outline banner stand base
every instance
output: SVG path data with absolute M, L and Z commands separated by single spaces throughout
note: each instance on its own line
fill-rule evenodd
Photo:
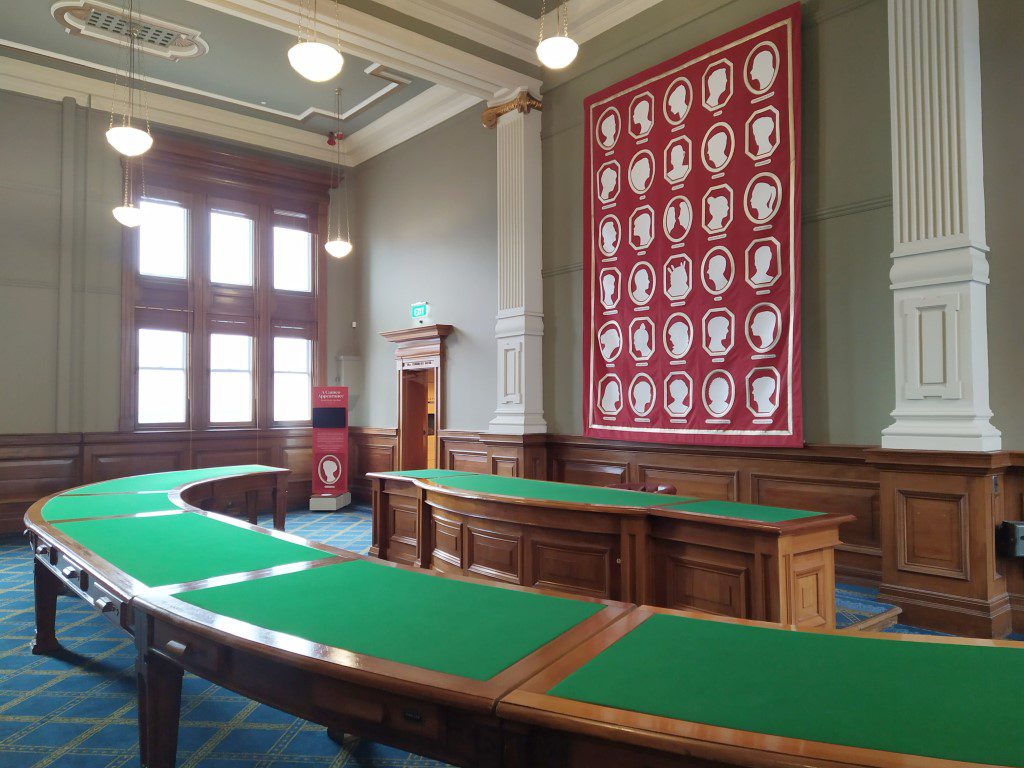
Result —
M 309 501 L 309 509 L 312 511 L 336 511 L 351 504 L 351 494 L 347 492 L 340 495 L 316 496 L 312 496 Z

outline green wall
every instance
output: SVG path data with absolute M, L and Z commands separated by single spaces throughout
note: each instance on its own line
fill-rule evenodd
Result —
M 863 3 L 809 3 L 804 6 L 803 85 L 803 371 L 805 430 L 807 442 L 877 444 L 893 404 L 893 362 L 892 301 L 888 286 L 892 233 L 886 10 L 884 0 Z M 569 74 L 551 82 L 544 95 L 543 130 L 544 175 L 545 411 L 552 432 L 577 434 L 581 432 L 582 216 L 582 104 L 585 96 L 779 7 L 777 0 L 737 0 L 713 12 L 695 17 L 695 5 L 666 1 L 584 45 Z
M 393 344 L 380 337 L 380 331 L 409 327 L 409 304 L 424 299 L 432 304 L 432 322 L 451 324 L 456 328 L 447 341 L 446 428 L 484 431 L 493 416 L 496 400 L 496 345 L 494 336 L 497 302 L 497 165 L 495 132 L 481 126 L 481 106 L 472 108 L 362 164 L 353 171 L 355 259 L 361 272 L 358 295 L 360 317 L 358 339 L 365 372 L 364 393 L 352 411 L 353 424 L 378 427 L 397 426 L 397 382 Z
M 1021 62 L 1021 53 L 1024 49 L 1024 3 L 1019 0 L 980 0 L 980 17 L 983 129 L 986 221 L 991 283 L 988 294 L 988 315 L 991 405 L 994 413 L 993 424 L 1002 431 L 1004 448 L 1024 450 L 1024 319 L 1021 312 L 1021 298 L 1024 292 L 1024 148 L 1020 139 L 1024 123 L 1024 67 Z
M 0 343 L 0 391 L 3 395 L 0 419 L 0 433 L 112 430 L 117 427 L 120 368 L 120 228 L 109 212 L 120 196 L 120 167 L 116 156 L 105 148 L 106 117 L 78 107 L 69 99 L 62 103 L 0 91 L 0 243 Z M 63 271 L 61 263 L 62 244 L 65 255 Z M 66 320 L 61 330 L 62 307 Z

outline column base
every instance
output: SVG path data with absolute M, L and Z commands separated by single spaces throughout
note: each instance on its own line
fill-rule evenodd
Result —
M 542 434 L 548 432 L 548 426 L 542 415 L 538 414 L 504 413 L 496 413 L 489 425 L 488 431 L 493 434 L 511 434 L 515 435 Z
M 987 452 L 1001 450 L 1001 433 L 984 417 L 957 419 L 897 418 L 896 422 L 885 429 L 882 434 L 881 447 L 887 449 L 929 450 L 942 451 L 972 451 Z

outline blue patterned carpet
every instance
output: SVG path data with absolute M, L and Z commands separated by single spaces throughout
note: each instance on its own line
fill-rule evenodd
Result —
M 138 764 L 133 641 L 79 600 L 60 597 L 58 605 L 58 636 L 67 654 L 59 659 L 33 656 L 29 651 L 34 625 L 30 551 L 21 536 L 0 538 L 0 768 L 137 768 Z M 380 745 L 354 740 L 343 751 L 327 737 L 324 729 L 241 697 L 187 674 L 183 686 L 182 718 L 178 766 L 192 768 L 427 768 L 443 764 Z M 287 530 L 340 547 L 365 552 L 370 543 L 369 509 L 336 513 L 290 513 Z
M 60 598 L 58 606 L 58 634 L 66 654 L 60 658 L 35 657 L 29 651 L 34 625 L 30 551 L 21 536 L 0 538 L 0 768 L 134 768 L 138 766 L 133 645 L 128 637 L 84 604 L 72 598 Z M 434 768 L 443 764 L 383 746 L 353 739 L 343 751 L 328 739 L 324 729 L 251 701 L 192 676 L 185 675 L 178 765 L 184 768 Z M 301 536 L 363 553 L 370 545 L 370 514 L 365 506 L 338 513 L 291 512 L 286 529 Z M 878 601 L 875 589 L 850 585 L 837 586 L 838 623 L 841 627 L 888 609 Z M 938 634 L 899 624 L 887 631 Z M 269 515 L 260 522 L 270 525 Z

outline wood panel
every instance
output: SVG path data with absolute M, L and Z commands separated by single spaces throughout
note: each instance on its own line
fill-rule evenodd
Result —
M 258 463 L 287 467 L 292 470 L 288 495 L 290 508 L 306 508 L 310 490 L 310 456 L 311 436 L 309 428 L 271 430 L 230 430 L 189 434 L 180 432 L 116 433 L 78 433 L 0 436 L 0 534 L 17 532 L 23 529 L 22 517 L 31 503 L 46 495 L 83 484 L 132 475 L 229 464 Z M 211 499 L 213 507 L 227 511 L 243 508 L 244 498 Z M 269 494 L 262 494 L 259 505 L 269 507 Z
M 398 447 L 397 430 L 393 429 L 358 427 L 349 427 L 349 483 L 353 498 L 363 501 L 368 501 L 370 496 L 370 485 L 366 477 L 367 472 L 391 471 L 397 469 L 397 453 Z

